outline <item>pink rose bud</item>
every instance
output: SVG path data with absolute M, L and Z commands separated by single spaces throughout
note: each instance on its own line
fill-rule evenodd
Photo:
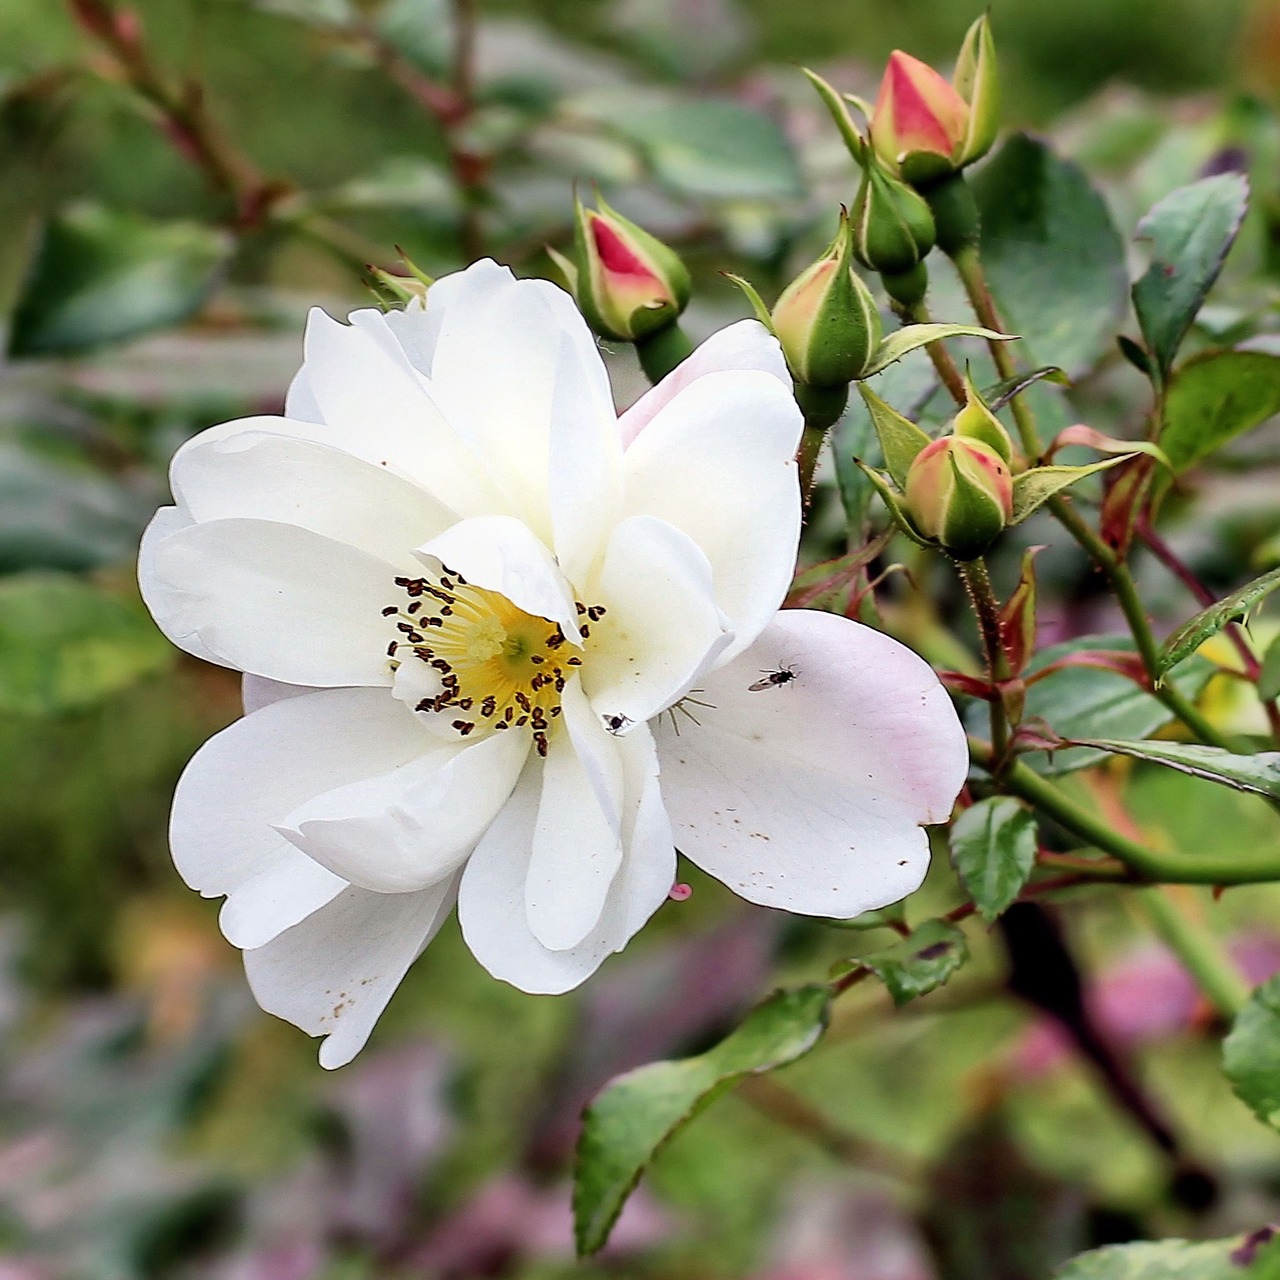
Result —
M 586 320 L 599 335 L 610 340 L 635 342 L 673 324 L 688 304 L 691 280 L 681 260 L 669 247 L 609 207 L 598 197 L 599 211 L 587 208 L 576 200 L 574 261 L 552 252 L 553 257 L 565 275 Z
M 913 184 L 927 184 L 962 168 L 986 154 L 993 144 L 998 124 L 998 98 L 994 47 L 986 15 L 972 25 L 960 50 L 954 81 L 950 83 L 931 67 L 901 50 L 891 53 L 870 120 L 870 139 L 877 153 L 891 169 Z
M 1008 462 L 992 446 L 965 436 L 951 435 L 932 441 L 916 456 L 907 473 L 905 488 L 905 509 L 918 533 L 937 542 L 958 559 L 967 560 L 982 555 L 1012 520 L 1013 506 L 1012 478 Z
M 771 316 L 772 327 L 781 344 L 790 369 L 797 382 L 817 388 L 845 387 L 862 374 L 881 339 L 881 325 L 876 305 L 864 283 L 853 270 L 852 231 L 847 213 L 842 210 L 838 235 L 821 257 L 789 284 L 776 303 Z

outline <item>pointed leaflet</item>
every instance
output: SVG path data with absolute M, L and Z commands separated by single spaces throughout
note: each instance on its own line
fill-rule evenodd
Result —
M 1248 1105 L 1262 1122 L 1273 1128 L 1280 1128 L 1280 975 L 1275 975 L 1256 989 L 1238 1015 L 1232 1030 L 1223 1042 L 1223 1069 L 1237 1096 Z
M 1047 381 L 1057 385 L 1070 386 L 1070 381 L 1064 372 L 1056 366 L 1042 366 L 1036 369 L 1003 380 L 984 389 L 981 394 L 982 398 L 993 412 L 997 412 L 1008 404 L 1018 395 L 1037 382 Z
M 586 1109 L 577 1151 L 573 1204 L 578 1255 L 587 1256 L 603 1247 L 624 1203 L 657 1151 L 697 1114 L 746 1075 L 762 1073 L 795 1061 L 814 1046 L 825 1030 L 829 1015 L 830 989 L 822 984 L 778 992 L 751 1011 L 735 1031 L 708 1052 L 688 1059 L 650 1064 L 614 1078 Z
M 1230 622 L 1246 615 L 1251 608 L 1280 586 L 1280 569 L 1276 569 L 1250 582 L 1195 616 L 1175 632 L 1166 642 L 1159 653 L 1155 675 L 1159 678 L 1172 667 L 1195 651 L 1206 640 L 1213 636 Z
M 950 836 L 951 857 L 960 878 L 985 921 L 991 923 L 1014 901 L 1033 869 L 1037 852 L 1036 818 L 1019 801 L 1006 797 L 991 797 L 972 806 L 961 814 L 953 825 Z
M 859 390 L 870 414 L 872 423 L 882 448 L 886 469 L 899 488 L 905 488 L 907 474 L 917 455 L 932 441 L 926 432 L 899 413 L 862 383 L 859 383 Z
M 1091 474 L 1105 470 L 1134 455 L 1127 455 L 1082 467 L 1058 466 L 1039 467 L 1015 476 L 1013 483 L 1013 524 L 1020 523 L 1057 493 Z
M 1172 374 L 1167 391 L 1164 424 L 1159 440 L 1175 472 L 1181 473 L 1240 435 L 1254 428 L 1280 411 L 1280 356 L 1254 351 L 1209 351 L 1188 359 Z
M 964 934 L 954 925 L 942 919 L 934 919 L 919 925 L 907 939 L 883 951 L 859 957 L 842 967 L 847 971 L 870 970 L 884 983 L 896 1005 L 902 1005 L 914 998 L 927 994 L 946 983 L 968 958 L 968 945 Z
M 1280 696 L 1280 634 L 1270 644 L 1263 659 L 1261 671 L 1257 682 L 1258 696 L 1267 702 Z
M 1189 775 L 1280 801 L 1280 752 L 1264 752 L 1252 755 L 1242 755 L 1220 748 L 1181 742 L 1072 739 L 1073 744 L 1163 765 Z
M 1055 1280 L 1276 1280 L 1280 1273 L 1280 1258 L 1269 1236 L 1261 1233 L 1224 1240 L 1198 1241 L 1171 1239 L 1108 1246 L 1080 1254 L 1054 1273 Z
M 911 352 L 930 343 L 951 337 L 970 336 L 997 341 L 1017 341 L 1017 335 L 1000 334 L 977 326 L 958 324 L 929 324 L 909 325 L 886 336 L 870 357 L 861 377 L 872 376 Z
M 1243 221 L 1249 199 L 1249 181 L 1239 172 L 1213 176 L 1174 191 L 1155 205 L 1138 225 L 1137 238 L 1151 242 L 1151 264 L 1132 289 L 1133 304 L 1151 357 L 1152 372 L 1158 382 L 1166 379 L 1177 351 L 1218 274 Z

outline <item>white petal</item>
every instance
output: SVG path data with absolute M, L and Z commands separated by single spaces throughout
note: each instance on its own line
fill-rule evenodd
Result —
M 376 465 L 394 467 L 415 480 L 462 515 L 504 509 L 482 461 L 477 457 L 434 400 L 430 386 L 396 347 L 378 341 L 363 329 L 338 323 L 316 308 L 309 315 L 305 341 L 307 386 L 335 444 Z
M 431 391 L 452 423 L 482 459 L 516 513 L 544 540 L 551 541 L 549 498 L 550 440 L 559 384 L 575 389 L 582 402 L 581 419 L 617 430 L 607 375 L 590 331 L 568 295 L 547 280 L 513 280 L 506 284 L 458 289 L 444 311 L 432 364 Z
M 383 315 L 377 312 L 362 312 L 360 322 L 371 329 L 379 320 L 394 337 L 415 369 L 431 377 L 440 330 L 455 303 L 475 305 L 476 300 L 499 291 L 515 281 L 511 271 L 490 259 L 481 259 L 463 270 L 439 278 L 430 286 L 426 305 L 413 301 L 400 311 L 394 310 Z M 353 324 L 358 318 L 352 315 Z
M 246 430 L 221 438 L 199 437 L 176 454 L 170 472 L 172 491 L 196 522 L 232 518 L 249 518 L 294 524 L 393 562 L 404 558 L 416 547 L 456 522 L 458 516 L 413 482 L 335 447 L 263 431 Z
M 322 909 L 262 947 L 245 952 L 244 961 L 249 984 L 262 1008 L 314 1035 L 326 1035 L 319 1054 L 320 1066 L 331 1069 L 346 1065 L 363 1047 L 377 1021 L 408 969 L 443 923 L 454 901 L 457 880 L 452 879 L 415 893 L 381 894 L 351 886 Z
M 247 673 L 241 679 L 241 695 L 244 712 L 247 716 L 264 707 L 285 699 L 299 696 L 316 691 L 315 687 L 287 684 Z
M 279 701 L 241 719 L 206 742 L 191 760 L 177 785 L 170 824 L 170 841 L 176 867 L 186 882 L 207 897 L 229 895 L 223 917 L 224 930 L 236 945 L 258 945 L 335 896 L 346 883 L 311 861 L 272 828 L 306 799 L 362 778 L 379 775 L 410 760 L 433 744 L 413 715 L 382 690 L 344 689 L 308 692 Z
M 393 579 L 405 570 L 354 548 L 288 524 L 231 518 L 192 525 L 156 541 L 148 553 L 148 575 L 160 588 L 147 599 L 159 627 L 180 647 L 209 654 L 219 663 L 286 683 L 322 686 L 390 684 L 386 646 L 396 635 L 394 624 L 380 613 L 398 594 Z
M 170 536 L 190 527 L 194 523 L 186 512 L 174 506 L 166 506 L 158 509 L 143 533 L 139 549 L 137 574 L 141 596 L 160 627 L 180 647 L 204 661 L 217 664 L 223 662 L 194 634 L 178 639 L 162 620 L 181 612 L 186 602 L 182 589 L 172 587 L 157 575 L 155 563 L 156 549 Z
M 607 612 L 599 622 L 590 624 L 590 652 L 583 669 L 583 683 L 601 720 L 620 715 L 633 724 L 649 720 L 683 696 L 734 639 L 716 602 L 711 567 L 699 546 L 667 521 L 637 515 L 615 526 L 600 575 L 591 591 L 591 602 L 605 605 Z
M 431 751 L 385 774 L 361 780 L 309 799 L 278 823 L 277 830 L 311 858 L 353 884 L 385 894 L 420 890 L 451 874 L 465 858 L 509 797 L 531 746 L 525 733 L 496 733 L 474 744 L 435 745 Z
M 693 382 L 663 407 L 625 453 L 625 515 L 648 514 L 670 521 L 697 542 L 711 563 L 719 606 L 728 617 L 736 638 L 721 660 L 726 661 L 751 643 L 782 602 L 793 575 L 799 536 L 801 511 L 795 454 L 802 427 L 801 414 L 791 394 L 775 376 L 759 371 L 709 373 Z
M 919 886 L 928 865 L 928 843 L 920 824 L 945 822 L 967 772 L 965 736 L 949 699 L 930 667 L 903 645 L 869 628 L 827 613 L 782 611 L 746 654 L 706 678 L 697 720 L 659 727 L 663 796 L 675 826 L 678 846 L 691 860 L 748 900 L 805 914 L 846 918 L 896 901 Z M 753 690 L 762 670 L 793 669 L 794 680 Z
M 683 389 L 705 374 L 728 370 L 759 370 L 776 377 L 790 393 L 793 383 L 778 341 L 757 320 L 741 320 L 713 334 L 659 383 L 644 394 L 619 418 L 619 431 L 624 447 L 628 447 L 661 409 Z
M 621 744 L 603 728 L 576 680 L 565 688 L 562 702 L 564 729 L 553 734 L 543 774 L 542 791 L 534 830 L 525 893 L 529 929 L 541 945 L 556 952 L 577 946 L 597 925 L 622 858 L 622 811 L 624 784 Z
M 573 594 L 546 546 L 520 521 L 507 516 L 484 516 L 462 521 L 418 549 L 416 556 L 425 563 L 437 562 L 460 575 L 469 583 L 501 594 L 526 613 L 558 622 L 565 636 L 577 643 L 581 640 Z
M 549 497 L 553 543 L 562 570 L 571 582 L 582 582 L 603 551 L 609 530 L 616 520 L 621 499 L 622 451 L 612 404 L 602 405 L 598 397 L 584 393 L 581 372 L 572 346 L 566 341 L 561 348 L 555 379 L 549 451 Z
M 465 939 L 481 964 L 493 975 L 531 994 L 557 994 L 574 988 L 587 978 L 611 952 L 621 950 L 666 899 L 674 879 L 676 864 L 670 826 L 657 786 L 657 766 L 652 737 L 643 725 L 618 742 L 624 767 L 624 859 L 613 881 L 599 923 L 581 943 L 566 950 L 549 950 L 538 941 L 529 926 L 525 895 L 530 850 L 539 807 L 542 768 L 532 759 L 511 799 L 465 866 L 459 899 L 459 917 Z

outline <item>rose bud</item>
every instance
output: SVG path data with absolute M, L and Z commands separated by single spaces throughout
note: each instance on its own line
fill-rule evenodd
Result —
M 905 509 L 918 532 L 934 540 L 958 559 L 969 560 L 982 555 L 1013 518 L 1012 479 L 1009 464 L 994 448 L 976 439 L 953 435 L 932 441 L 916 457 L 906 475 Z
M 928 205 L 919 194 L 886 171 L 874 152 L 868 152 L 866 168 L 853 213 L 854 251 L 860 262 L 881 274 L 892 298 L 908 306 L 921 300 L 928 276 L 915 270 L 935 244 L 936 232 L 933 217 Z M 920 276 L 918 290 L 910 286 Z
M 790 369 L 797 382 L 819 388 L 844 387 L 861 375 L 881 339 L 881 322 L 873 297 L 852 268 L 852 231 L 847 212 L 842 209 L 838 234 L 823 255 L 787 286 L 772 311 L 772 326 L 783 348 Z
M 687 305 L 691 289 L 688 271 L 672 249 L 611 208 L 597 195 L 599 211 L 587 208 L 575 199 L 575 262 L 549 250 L 562 270 L 585 318 L 596 333 L 608 340 L 638 342 L 673 324 Z
M 998 123 L 998 94 L 994 48 L 987 16 L 981 17 L 970 28 L 961 49 L 953 82 L 948 82 L 934 69 L 903 51 L 894 51 L 890 56 L 870 120 L 870 138 L 876 152 L 889 167 L 913 185 L 926 185 L 961 169 L 987 153 L 995 139 Z

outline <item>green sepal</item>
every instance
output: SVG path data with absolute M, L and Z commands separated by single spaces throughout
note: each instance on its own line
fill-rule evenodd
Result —
M 947 454 L 953 481 L 953 489 L 946 507 L 945 521 L 940 533 L 940 543 L 957 559 L 963 561 L 972 560 L 985 553 L 1004 530 L 1007 523 L 1005 513 L 1000 504 L 985 485 L 968 474 L 954 451 Z
M 725 272 L 724 277 L 740 289 L 747 299 L 755 316 L 766 328 L 770 333 L 774 333 L 773 321 L 768 307 L 754 285 L 743 277 L 733 273 Z
M 990 150 L 998 134 L 1000 113 L 999 88 L 994 43 L 989 12 L 977 19 L 970 27 L 962 44 L 953 78 L 953 86 L 971 108 L 965 142 L 956 163 L 963 167 L 982 157 Z
M 801 71 L 808 79 L 819 95 L 829 112 L 854 160 L 861 166 L 866 164 L 868 145 L 852 118 L 847 108 L 845 99 L 822 77 L 807 67 L 801 67 Z
M 1008 464 L 1012 465 L 1013 455 L 1013 444 L 1007 432 L 983 399 L 973 382 L 970 374 L 966 371 L 965 380 L 967 403 L 956 415 L 954 421 L 954 434 L 978 440 L 994 449 Z
M 1085 466 L 1051 466 L 1034 468 L 1013 477 L 1013 515 L 1010 523 L 1015 525 L 1021 523 L 1052 497 L 1085 477 L 1113 467 L 1135 455 L 1131 453 Z
M 858 388 L 867 407 L 883 453 L 886 468 L 899 489 L 904 489 L 910 466 L 918 455 L 931 441 L 930 436 L 916 424 L 907 419 L 860 381 Z
M 936 550 L 940 546 L 936 541 L 925 537 L 916 531 L 909 518 L 902 503 L 900 496 L 880 473 L 855 457 L 854 462 L 863 472 L 884 501 L 893 519 L 903 534 L 918 545 Z
M 1001 334 L 978 326 L 955 324 L 930 323 L 906 326 L 886 336 L 871 354 L 868 364 L 861 377 L 870 377 L 911 352 L 932 342 L 952 337 L 965 336 L 981 337 L 989 341 L 1007 341 L 1016 340 L 1016 335 Z

